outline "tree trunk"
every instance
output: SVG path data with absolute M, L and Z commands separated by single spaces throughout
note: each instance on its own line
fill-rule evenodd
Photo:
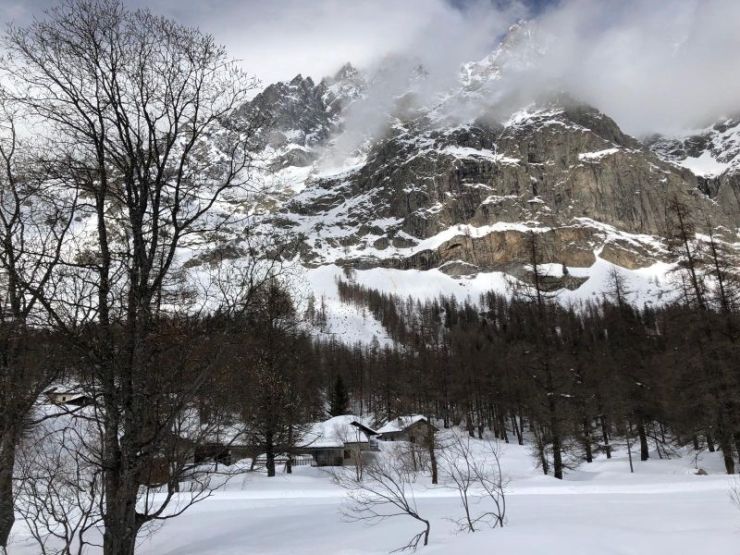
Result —
M 499 428 L 500 424 L 498 419 L 496 415 L 494 414 L 490 421 L 489 425 L 490 429 L 493 433 L 495 438 L 500 438 L 502 437 L 502 433 L 501 433 Z
M 632 434 L 631 422 L 628 422 L 626 439 L 628 452 L 628 461 L 629 459 L 630 472 L 634 474 L 634 468 L 632 455 L 632 451 L 631 432 Z
M 13 472 L 15 457 L 15 441 L 14 434 L 6 433 L 0 439 L 0 554 L 6 548 L 11 530 L 14 524 L 13 483 Z
M 740 458 L 740 432 L 735 432 L 734 434 L 734 438 L 735 448 L 738 455 Z
M 103 555 L 134 555 L 138 532 L 143 523 L 137 519 L 136 510 L 138 487 L 132 473 L 126 471 L 120 472 L 115 470 L 106 472 L 106 489 L 105 526 L 103 540 Z
M 435 434 L 431 418 L 429 418 L 428 421 L 430 425 L 428 427 L 427 442 L 427 446 L 430 459 L 431 472 L 432 484 L 434 485 L 438 484 L 438 471 L 436 455 L 435 448 Z
M 519 445 L 523 445 L 523 439 L 521 431 L 519 426 L 517 422 L 516 414 L 512 414 L 511 417 L 512 424 L 513 430 L 517 438 L 517 441 Z
M 554 477 L 561 480 L 563 476 L 562 449 L 562 442 L 560 432 L 560 424 L 557 405 L 555 397 L 554 383 L 552 377 L 552 371 L 546 362 L 547 389 L 550 431 L 552 438 L 553 462 Z
M 535 436 L 536 445 L 538 454 L 543 471 L 545 475 L 549 475 L 549 465 L 548 460 L 546 455 L 546 451 L 544 439 L 544 433 L 541 428 L 537 428 L 533 428 Z
M 652 436 L 655 442 L 656 446 L 656 451 L 658 458 L 662 460 L 663 456 L 660 439 L 658 437 L 658 433 L 656 429 L 655 423 L 652 423 L 651 426 Z
M 502 432 L 502 436 L 501 439 L 503 439 L 505 443 L 509 443 L 508 433 L 507 432 L 505 415 L 502 411 L 501 413 L 497 413 L 497 419 Z
M 289 452 L 287 453 L 287 457 L 285 469 L 287 474 L 292 474 L 292 459 L 293 437 L 293 427 L 291 424 L 288 431 L 288 440 Z
M 708 449 L 711 453 L 715 452 L 715 444 L 713 435 L 711 431 L 712 430 L 707 430 L 705 437 Z
M 267 433 L 265 439 L 265 449 L 266 461 L 267 477 L 273 477 L 276 475 L 275 468 L 275 457 L 273 437 L 271 433 Z
M 611 451 L 611 447 L 609 441 L 608 424 L 607 426 L 606 416 L 602 415 L 601 419 L 601 425 L 602 437 L 605 448 L 605 451 L 607 459 L 611 459 L 612 454 Z
M 645 461 L 649 459 L 649 446 L 647 440 L 647 436 L 643 420 L 641 417 L 638 421 L 637 428 L 640 444 L 640 455 L 641 461 Z
M 733 445 L 730 434 L 726 430 L 722 421 L 718 426 L 718 435 L 719 447 L 722 452 L 726 473 L 731 475 L 735 473 L 735 464 L 733 456 Z
M 584 440 L 583 442 L 585 453 L 586 462 L 590 464 L 593 460 L 591 441 L 591 426 L 588 418 L 584 418 L 583 425 L 583 430 Z
M 563 479 L 563 472 L 562 451 L 561 438 L 559 437 L 559 433 L 553 433 L 552 441 L 553 453 L 553 461 L 554 477 L 558 479 Z

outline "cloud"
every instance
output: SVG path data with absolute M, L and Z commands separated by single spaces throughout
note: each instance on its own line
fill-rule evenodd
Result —
M 534 65 L 511 80 L 510 86 L 528 87 L 533 91 L 559 88 L 593 104 L 612 117 L 628 132 L 638 135 L 659 131 L 670 133 L 707 124 L 723 116 L 740 113 L 740 34 L 737 26 L 740 21 L 740 2 L 733 0 L 673 0 L 669 2 L 656 2 L 652 0 L 568 0 L 542 13 L 535 22 L 535 38 L 545 48 Z
M 461 63 L 481 58 L 494 49 L 506 28 L 518 18 L 530 17 L 543 48 L 527 69 L 514 72 L 497 86 L 525 98 L 544 90 L 562 89 L 610 114 L 627 131 L 635 135 L 700 126 L 717 118 L 740 111 L 740 3 L 736 0 L 315 0 L 201 0 L 195 3 L 178 0 L 125 0 L 130 7 L 146 7 L 211 33 L 265 83 L 289 79 L 299 73 L 319 79 L 334 72 L 347 61 L 372 71 L 386 66 L 384 81 L 376 82 L 377 104 L 368 108 L 368 118 L 374 110 L 391 109 L 387 102 L 407 87 L 409 71 L 413 64 L 422 63 L 430 74 L 416 92 L 429 96 L 449 88 Z M 0 0 L 0 20 L 24 22 L 52 4 L 51 0 Z
M 637 135 L 699 127 L 740 110 L 740 31 L 740 2 L 733 0 L 562 0 L 555 2 L 486 0 L 404 0 L 316 0 L 309 2 L 294 0 L 266 3 L 211 0 L 189 15 L 214 34 L 266 82 L 290 78 L 298 72 L 318 78 L 332 73 L 346 61 L 373 70 L 393 61 L 399 73 L 393 78 L 390 71 L 378 86 L 377 103 L 367 105 L 368 116 L 389 106 L 389 99 L 403 92 L 411 63 L 421 62 L 429 73 L 419 93 L 430 95 L 450 87 L 461 63 L 483 57 L 494 48 L 508 26 L 520 17 L 534 17 L 535 39 L 543 42 L 540 54 L 527 70 L 518 72 L 505 83 L 523 98 L 546 90 L 561 89 L 598 107 L 617 121 L 628 132 Z M 361 126 L 369 120 L 362 116 Z
M 468 56 L 481 55 L 494 46 L 499 32 L 506 27 L 499 19 L 503 13 L 509 19 L 529 13 L 517 0 L 507 2 L 508 8 L 494 8 L 489 0 L 276 0 L 268 2 L 261 0 L 122 0 L 128 8 L 145 8 L 209 32 L 229 48 L 231 55 L 242 60 L 245 68 L 258 76 L 266 84 L 279 80 L 287 80 L 299 73 L 319 79 L 334 72 L 348 61 L 359 66 L 371 66 L 391 54 L 412 53 L 428 62 L 460 61 Z M 58 2 L 54 0 L 0 0 L 0 22 L 28 23 Z
M 299 73 L 318 79 L 333 73 L 347 61 L 361 67 L 370 67 L 393 54 L 413 55 L 431 66 L 457 64 L 466 57 L 482 55 L 493 47 L 506 22 L 500 21 L 501 10 L 485 9 L 491 5 L 481 0 L 466 3 L 463 10 L 444 0 L 328 0 L 283 0 L 276 2 L 238 2 L 234 0 L 212 0 L 206 9 L 202 7 L 193 12 L 180 13 L 180 18 L 199 25 L 225 43 L 233 55 L 243 60 L 244 66 L 258 75 L 265 83 L 289 79 Z M 516 10 L 521 16 L 525 13 L 523 8 L 510 8 L 507 12 L 508 22 Z M 177 11 L 161 5 L 173 14 Z
M 352 151 L 368 138 L 380 135 L 389 123 L 389 115 L 404 109 L 412 112 L 421 106 L 430 106 L 439 102 L 441 95 L 459 85 L 460 68 L 463 62 L 481 58 L 491 51 L 514 21 L 528 13 L 526 8 L 515 1 L 495 10 L 488 2 L 466 2 L 465 9 L 458 9 L 445 2 L 433 2 L 424 0 L 425 17 L 416 19 L 413 26 L 406 29 L 403 37 L 391 49 L 377 51 L 375 56 L 367 60 L 365 69 L 371 80 L 363 100 L 352 104 L 346 116 L 343 134 L 335 141 L 334 156 L 339 158 Z M 410 91 L 414 99 L 407 98 Z

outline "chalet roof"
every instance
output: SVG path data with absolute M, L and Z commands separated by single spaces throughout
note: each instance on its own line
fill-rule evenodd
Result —
M 64 398 L 66 403 L 71 404 L 77 401 L 91 400 L 89 396 L 79 389 L 69 388 L 65 388 L 58 386 L 54 386 L 45 390 L 44 394 L 48 400 L 55 402 L 60 399 Z
M 342 415 L 334 417 L 322 422 L 314 423 L 309 430 L 303 437 L 303 443 L 305 447 L 317 448 L 323 448 L 342 447 L 347 443 L 367 443 L 370 435 L 377 433 L 370 427 L 363 423 L 363 419 L 354 415 Z
M 421 421 L 427 421 L 426 417 L 422 415 L 406 415 L 390 420 L 383 426 L 376 431 L 380 434 L 391 433 L 395 433 L 404 431 L 414 424 L 415 424 Z
M 56 386 L 52 386 L 44 391 L 44 395 L 60 395 L 81 396 L 84 394 L 79 388 L 69 387 Z

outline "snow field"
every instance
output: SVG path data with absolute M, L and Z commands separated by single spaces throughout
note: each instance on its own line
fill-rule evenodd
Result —
M 740 539 L 740 513 L 728 496 L 733 481 L 721 473 L 721 461 L 716 454 L 704 454 L 696 462 L 689 455 L 669 460 L 635 461 L 636 471 L 630 475 L 626 454 L 619 451 L 611 461 L 602 457 L 569 473 L 562 482 L 543 475 L 534 465 L 528 446 L 505 445 L 502 457 L 503 469 L 510 482 L 507 488 L 507 525 L 504 529 L 484 530 L 473 534 L 461 533 L 449 519 L 462 516 L 456 491 L 443 486 L 431 487 L 428 476 L 421 476 L 415 486 L 415 495 L 421 515 L 431 520 L 430 545 L 419 552 L 468 555 L 472 553 L 561 554 L 633 554 L 734 553 Z M 159 555 L 323 554 L 365 555 L 387 553 L 403 545 L 418 529 L 417 523 L 408 517 L 391 518 L 375 526 L 346 522 L 342 515 L 345 492 L 332 483 L 330 475 L 318 468 L 297 467 L 292 476 L 281 474 L 272 480 L 262 475 L 235 478 L 212 497 L 164 526 L 162 530 L 141 544 L 140 554 Z M 707 477 L 694 475 L 696 465 L 710 473 Z
M 443 485 L 432 486 L 428 474 L 420 474 L 412 489 L 421 515 L 431 521 L 430 545 L 419 552 L 452 555 L 469 555 L 474 553 L 559 554 L 669 555 L 689 553 L 737 553 L 740 542 L 740 509 L 731 503 L 730 492 L 736 481 L 722 473 L 720 454 L 680 452 L 676 458 L 659 460 L 655 451 L 648 462 L 635 461 L 635 474 L 630 474 L 626 451 L 619 448 L 609 461 L 603 455 L 568 472 L 562 481 L 543 475 L 536 465 L 529 446 L 501 444 L 501 463 L 507 483 L 507 523 L 503 529 L 484 528 L 473 534 L 459 532 L 452 520 L 462 517 L 457 491 Z M 403 545 L 419 528 L 417 521 L 401 515 L 372 526 L 345 520 L 342 510 L 347 501 L 345 491 L 335 484 L 327 470 L 300 465 L 291 476 L 281 472 L 273 479 L 260 472 L 235 474 L 207 499 L 197 504 L 182 515 L 166 523 L 140 542 L 137 555 L 316 555 L 320 554 L 369 555 L 387 553 Z M 22 521 L 15 532 L 10 555 L 35 555 L 39 549 L 25 538 Z M 487 452 L 485 443 L 471 439 L 476 457 Z M 379 456 L 385 456 L 396 444 L 385 444 Z M 695 474 L 697 467 L 709 473 L 703 477 Z M 484 506 L 474 502 L 473 513 Z M 100 551 L 92 547 L 87 553 L 96 554 Z M 239 464 L 246 469 L 248 460 Z

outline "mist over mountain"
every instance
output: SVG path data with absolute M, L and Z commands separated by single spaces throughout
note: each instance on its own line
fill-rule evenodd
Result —
M 338 70 L 347 61 L 371 74 L 383 66 L 387 74 L 387 92 L 393 95 L 407 70 L 399 59 L 423 65 L 428 73 L 425 94 L 443 93 L 455 78 L 461 64 L 481 59 L 494 50 L 514 22 L 527 20 L 528 40 L 512 46 L 512 58 L 527 57 L 527 64 L 507 73 L 506 82 L 497 87 L 522 96 L 534 96 L 552 89 L 564 90 L 612 116 L 625 131 L 636 136 L 702 128 L 736 112 L 740 81 L 736 56 L 740 43 L 736 30 L 740 6 L 729 0 L 676 0 L 669 4 L 636 0 L 615 3 L 604 0 L 564 0 L 542 3 L 534 7 L 530 3 L 477 1 L 452 4 L 439 1 L 381 5 L 377 10 L 360 1 L 350 8 L 326 1 L 286 9 L 284 19 L 256 19 L 265 30 L 241 42 L 258 43 L 260 50 L 254 56 L 236 40 L 227 40 L 247 68 L 261 76 L 260 57 L 270 51 L 272 65 L 284 50 L 293 70 L 285 68 L 281 80 L 288 80 L 300 72 L 317 80 Z M 202 23 L 225 41 L 232 24 L 222 21 L 212 27 L 207 16 Z M 282 27 L 279 44 L 262 38 L 271 24 Z M 275 80 L 273 75 L 262 79 L 267 84 Z M 297 23 L 311 21 L 309 28 Z M 392 65 L 401 75 L 393 74 Z
M 552 30 L 560 7 L 533 20 L 520 20 L 510 26 L 487 55 L 458 64 L 448 80 L 437 65 L 427 65 L 423 58 L 393 55 L 367 70 L 346 63 L 336 74 L 318 81 L 299 75 L 287 82 L 270 85 L 240 110 L 245 118 L 261 117 L 270 122 L 263 131 L 260 156 L 261 178 L 270 199 L 256 229 L 259 234 L 285 233 L 297 239 L 293 251 L 304 266 L 438 270 L 450 276 L 498 275 L 527 280 L 529 261 L 527 237 L 534 232 L 540 237 L 541 262 L 581 270 L 552 276 L 557 284 L 579 298 L 603 287 L 604 273 L 613 265 L 662 279 L 673 260 L 667 240 L 672 224 L 666 207 L 677 198 L 691 209 L 697 222 L 711 222 L 729 242 L 740 224 L 737 120 L 721 118 L 702 131 L 664 135 L 653 133 L 638 139 L 618 124 L 620 120 L 600 106 L 611 104 L 607 97 L 599 104 L 589 102 L 589 91 L 556 72 L 551 62 L 565 48 Z

